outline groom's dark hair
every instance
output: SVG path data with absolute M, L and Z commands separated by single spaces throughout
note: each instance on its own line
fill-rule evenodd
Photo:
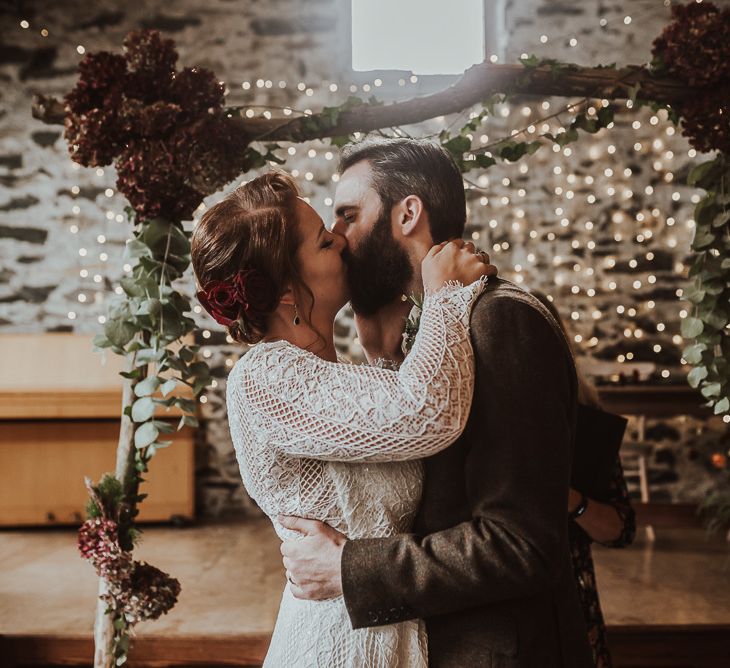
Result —
M 460 170 L 447 150 L 437 143 L 422 139 L 400 138 L 369 138 L 362 141 L 344 146 L 341 152 L 338 170 L 340 174 L 359 162 L 366 161 L 370 163 L 372 171 L 372 187 L 380 196 L 382 212 L 390 212 L 395 203 L 410 195 L 416 195 L 421 199 L 428 214 L 430 230 L 434 244 L 463 235 L 466 219 L 466 206 L 463 182 Z

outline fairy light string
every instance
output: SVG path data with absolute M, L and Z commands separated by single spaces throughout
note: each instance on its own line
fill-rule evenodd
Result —
M 500 236 L 522 235 L 520 257 L 513 265 L 512 279 L 524 285 L 537 276 L 541 243 L 549 246 L 559 243 L 560 231 L 570 225 L 565 205 L 555 207 L 556 229 L 527 230 L 526 220 L 530 217 L 521 201 L 529 198 L 524 187 L 499 196 L 494 194 L 494 187 L 486 174 L 465 177 L 471 219 L 480 230 L 471 232 L 474 241 Z M 259 92 L 273 96 L 280 94 L 297 95 L 303 100 L 329 98 L 346 93 L 374 93 L 388 83 L 380 76 L 367 83 L 322 81 L 318 86 L 304 81 L 292 82 L 259 77 L 241 82 L 237 89 L 244 93 Z M 561 266 L 563 255 L 555 255 L 551 264 L 556 268 L 556 287 L 570 283 L 570 295 L 594 297 L 600 288 L 614 294 L 626 288 L 612 278 L 604 281 L 602 287 L 596 284 L 596 267 L 587 266 L 586 261 L 572 263 L 576 281 L 567 281 L 565 270 Z M 592 107 L 590 99 L 584 98 L 576 102 L 561 106 L 557 111 L 536 118 L 518 128 L 510 129 L 505 137 L 490 140 L 486 131 L 476 138 L 481 144 L 473 152 L 487 152 L 507 137 L 535 135 L 559 131 L 550 121 L 560 120 L 562 114 Z M 633 145 L 634 152 L 643 156 L 659 171 L 663 171 L 667 186 L 673 179 L 675 155 L 662 144 L 660 137 L 662 129 L 668 138 L 674 135 L 674 127 L 659 115 L 653 114 L 649 122 L 658 133 L 648 148 L 638 141 Z M 582 187 L 595 185 L 595 177 L 590 181 L 555 163 L 551 177 L 555 199 L 576 200 L 576 191 Z M 312 115 L 312 109 L 286 105 L 246 103 L 231 108 L 251 118 L 259 114 L 266 118 L 281 116 L 284 123 L 294 117 Z M 81 290 L 77 296 L 80 306 L 93 304 L 98 308 L 102 308 L 105 291 L 103 269 L 83 266 L 79 271 L 80 277 L 94 282 L 90 289 Z M 627 184 L 634 174 L 606 167 L 604 197 L 612 198 L 618 195 L 624 201 L 630 201 L 633 194 Z M 309 161 L 324 156 L 327 168 L 336 157 L 335 148 L 321 142 L 319 147 L 285 146 L 288 159 L 301 158 L 304 154 Z M 540 102 L 523 103 L 520 112 L 512 113 L 509 105 L 502 106 L 497 117 L 483 119 L 492 125 L 498 120 L 532 116 L 537 108 L 546 111 L 552 106 L 548 99 Z M 661 220 L 661 214 L 638 212 L 632 222 L 627 215 L 611 223 L 617 230 L 613 236 L 615 243 L 624 243 L 627 224 Z M 599 27 L 628 26 L 647 16 L 657 14 L 653 8 L 643 12 L 599 19 Z M 570 317 L 576 326 L 599 319 L 604 313 L 595 308 L 571 309 Z M 574 151 L 592 150 L 587 144 L 596 145 L 597 137 L 582 137 L 578 148 L 552 146 L 557 159 L 570 158 Z M 543 33 L 538 40 L 543 45 L 564 41 L 572 50 L 581 44 L 573 33 L 550 35 Z M 320 182 L 322 162 L 313 169 L 301 170 L 295 167 L 290 170 L 293 176 L 303 178 L 305 183 Z M 634 278 L 629 289 L 639 293 L 646 284 L 655 285 L 658 279 L 655 270 L 645 276 Z M 640 309 L 616 311 L 618 316 L 636 318 L 654 310 L 656 303 L 648 299 Z M 419 77 L 415 75 L 400 77 L 396 85 L 407 96 L 409 87 L 418 89 Z M 641 340 L 646 333 L 637 325 L 624 327 L 624 336 L 629 346 L 631 341 Z M 109 259 L 105 244 L 108 234 L 98 234 L 95 239 L 100 248 L 97 259 L 103 266 Z M 509 238 L 490 244 L 491 251 L 497 255 L 515 250 Z M 574 338 L 587 349 L 594 348 L 600 343 L 597 337 L 578 332 Z M 106 223 L 124 223 L 127 217 L 111 207 L 104 212 Z M 595 251 L 595 241 L 589 240 L 584 247 L 578 239 L 572 239 L 570 251 Z M 499 207 L 514 207 L 514 213 L 503 217 L 505 222 L 501 223 L 491 205 L 495 201 Z M 650 242 L 655 233 L 648 227 L 646 233 L 636 235 L 633 241 L 638 247 Z M 583 203 L 587 209 L 603 203 L 595 192 L 588 192 Z M 628 349 L 616 355 L 616 361 L 621 364 L 631 361 L 636 355 L 633 350 Z M 451 117 L 449 127 L 453 127 L 474 111 L 466 110 Z M 522 162 L 517 168 L 517 179 L 528 177 L 529 165 Z M 92 257 L 89 248 L 82 246 L 78 248 L 79 261 Z M 583 225 L 587 232 L 594 229 L 595 221 L 588 219 L 582 222 L 575 220 L 574 225 Z M 677 226 L 675 216 L 666 216 L 663 223 L 666 229 Z M 675 249 L 680 242 L 675 236 L 667 236 L 667 246 Z M 82 215 L 78 198 L 70 210 L 74 216 Z M 514 172 L 514 166 L 501 163 L 498 168 L 506 174 Z M 390 128 L 394 136 L 411 136 L 402 128 Z M 678 189 L 671 194 L 671 203 L 680 203 L 682 196 Z M 29 20 L 21 19 L 19 25 L 22 31 L 32 30 Z M 505 175 L 500 182 L 504 188 L 511 187 L 515 175 L 512 179 Z M 86 53 L 86 47 L 78 43 L 73 49 L 80 57 Z M 651 197 L 659 186 L 646 185 L 644 194 Z M 320 200 L 325 207 L 332 207 L 332 196 L 326 195 Z M 110 187 L 104 190 L 105 197 L 112 200 L 117 193 Z M 80 186 L 75 184 L 71 189 L 72 197 L 79 198 Z M 79 225 L 75 223 L 68 227 L 71 234 L 79 234 Z M 649 250 L 645 254 L 645 263 L 652 263 L 654 255 Z M 42 39 L 47 39 L 50 33 L 44 26 L 39 32 Z M 608 256 L 602 260 L 594 257 L 594 263 L 598 265 L 613 259 Z M 667 324 L 658 321 L 657 332 L 664 332 Z M 669 378 L 671 373 L 668 368 L 662 368 L 662 378 Z M 95 171 L 98 178 L 106 176 L 105 170 L 100 168 Z M 634 130 L 640 129 L 641 121 L 637 118 L 632 125 Z M 615 144 L 609 144 L 609 156 L 615 155 Z M 68 318 L 73 321 L 77 316 L 76 311 L 69 311 Z M 657 355 L 662 352 L 661 344 L 653 344 Z M 210 330 L 203 329 L 203 338 L 211 338 Z M 688 157 L 695 157 L 696 153 L 691 148 L 687 153 Z M 126 263 L 122 269 L 128 273 L 132 267 Z M 498 56 L 492 55 L 489 62 L 498 62 Z M 482 211 L 488 212 L 488 219 L 481 219 Z M 471 197 L 478 192 L 485 193 L 481 198 Z M 591 282 L 591 287 L 583 288 L 583 281 Z M 118 294 L 123 291 L 119 285 L 113 289 Z M 104 315 L 98 315 L 98 322 L 104 323 Z M 210 358 L 211 351 L 204 349 L 203 354 Z M 691 229 L 693 222 L 690 217 L 686 225 Z M 650 210 L 660 212 L 660 208 L 649 206 Z M 97 208 L 93 201 L 86 209 Z M 597 163 L 601 156 L 589 157 Z M 332 174 L 331 182 L 336 183 L 336 174 Z M 196 305 L 194 311 L 200 314 L 201 308 Z M 95 298 L 89 299 L 88 292 L 93 292 Z M 232 358 L 228 358 L 225 364 L 232 365 Z M 678 315 L 687 314 L 683 307 Z M 426 127 L 434 121 L 419 124 Z M 507 226 L 507 233 L 498 234 Z M 74 170 L 80 166 L 72 163 Z M 684 271 L 679 265 L 675 270 Z

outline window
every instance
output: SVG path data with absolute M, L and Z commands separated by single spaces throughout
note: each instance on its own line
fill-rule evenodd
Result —
M 504 11 L 506 0 L 345 0 L 337 5 L 342 28 L 339 32 L 341 41 L 341 61 L 344 65 L 343 78 L 357 85 L 382 80 L 379 96 L 398 89 L 394 82 L 402 80 L 418 81 L 417 88 L 420 93 L 432 92 L 452 83 L 474 64 L 484 61 L 489 55 L 496 54 L 501 60 L 504 52 Z
M 484 0 L 395 0 L 352 0 L 351 22 L 352 69 L 356 71 L 389 70 L 405 70 L 417 75 L 450 75 L 463 73 L 468 67 L 485 59 L 485 33 Z

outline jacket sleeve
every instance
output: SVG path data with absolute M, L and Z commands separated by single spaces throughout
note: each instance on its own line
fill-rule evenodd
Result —
M 387 538 L 346 541 L 342 557 L 343 592 L 353 628 L 434 616 L 502 600 L 529 596 L 553 587 L 566 562 L 567 503 L 574 432 L 576 389 L 575 369 L 565 340 L 538 309 L 514 298 L 485 295 L 473 308 L 471 327 L 476 363 L 475 394 L 465 436 L 470 444 L 464 464 L 464 482 L 471 513 L 470 520 L 429 535 L 403 534 Z

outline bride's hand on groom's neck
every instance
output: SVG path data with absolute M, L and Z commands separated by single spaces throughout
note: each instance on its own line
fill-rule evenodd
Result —
M 405 323 L 412 306 L 411 301 L 400 297 L 371 315 L 365 316 L 355 313 L 355 323 L 359 341 L 369 362 L 379 358 L 390 360 L 399 363 L 403 360 L 403 354 L 401 349 L 402 337 L 405 327 Z

